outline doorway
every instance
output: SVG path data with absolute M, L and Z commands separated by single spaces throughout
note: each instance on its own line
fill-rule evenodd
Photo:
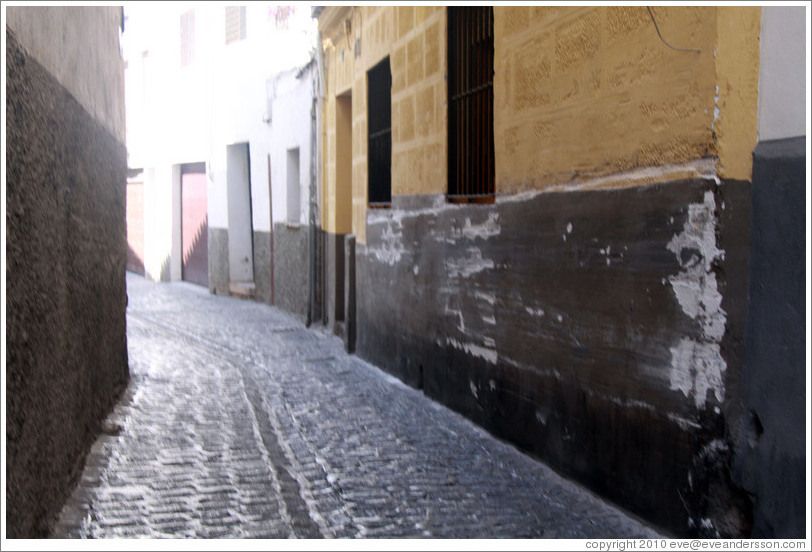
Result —
M 229 288 L 234 295 L 253 295 L 253 262 L 252 209 L 251 201 L 250 156 L 248 143 L 240 143 L 227 146 L 228 233 L 229 267 Z
M 204 163 L 194 163 L 181 165 L 181 235 L 182 253 L 181 274 L 182 280 L 203 286 L 208 287 L 209 283 L 208 270 L 208 232 L 207 199 L 207 181 Z
M 352 230 L 352 171 L 353 159 L 352 136 L 352 93 L 346 93 L 336 97 L 336 150 L 334 211 L 335 221 L 335 236 L 332 244 L 333 250 L 327 253 L 332 254 L 333 258 L 331 279 L 330 283 L 333 291 L 332 318 L 337 327 L 337 333 L 343 334 L 343 325 L 345 318 L 345 250 L 344 239 Z

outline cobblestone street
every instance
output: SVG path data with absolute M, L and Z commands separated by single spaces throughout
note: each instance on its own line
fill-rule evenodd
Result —
M 80 483 L 63 509 L 52 536 L 58 538 L 86 537 L 371 538 L 604 538 L 660 535 L 509 445 L 499 441 L 465 419 L 354 356 L 345 354 L 341 340 L 322 329 L 309 328 L 281 311 L 263 304 L 212 295 L 204 288 L 184 283 L 156 284 L 128 272 L 129 304 L 127 314 L 130 384 L 91 451 Z

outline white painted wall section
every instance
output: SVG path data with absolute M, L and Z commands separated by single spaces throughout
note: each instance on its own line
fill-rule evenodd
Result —
M 156 281 L 161 279 L 163 273 L 172 279 L 180 279 L 180 218 L 178 214 L 180 209 L 180 166 L 161 166 L 149 168 L 144 171 L 144 260 L 146 276 Z
M 19 41 L 34 58 L 65 87 L 86 110 L 121 142 L 125 142 L 124 69 L 119 40 L 121 17 L 121 7 L 85 6 L 11 6 L 4 9 L 6 26 L 13 32 Z
M 228 145 L 227 150 L 228 215 L 228 221 L 229 273 L 231 282 L 253 282 L 253 240 L 251 222 L 251 204 L 250 197 L 251 187 L 249 171 L 249 147 L 247 143 Z
M 122 38 L 126 75 L 128 166 L 151 174 L 151 188 L 145 182 L 145 203 L 149 192 L 154 201 L 173 201 L 173 167 L 186 163 L 205 162 L 208 182 L 208 227 L 242 233 L 237 242 L 250 245 L 236 254 L 251 261 L 251 232 L 271 230 L 272 221 L 287 221 L 287 149 L 300 148 L 300 221 L 307 221 L 310 171 L 310 127 L 306 121 L 310 113 L 315 69 L 305 71 L 302 79 L 295 78 L 315 50 L 317 31 L 308 6 L 298 5 L 281 25 L 278 14 L 288 8 L 269 2 L 251 2 L 246 5 L 246 38 L 225 44 L 225 5 L 221 3 L 131 3 L 125 7 L 125 31 Z M 180 223 L 180 204 L 153 205 L 152 215 L 145 211 L 145 244 L 148 276 L 159 279 L 161 261 L 172 256 Z M 249 144 L 250 199 L 242 202 L 252 208 L 232 213 L 236 199 L 229 185 L 228 146 L 236 144 Z M 181 14 L 194 9 L 194 55 L 190 64 L 181 65 Z M 231 267 L 231 280 L 250 281 L 253 277 Z M 272 176 L 274 216 L 270 212 L 268 182 Z M 179 262 L 169 268 L 173 279 L 181 278 Z M 271 176 L 268 170 L 268 154 L 271 158 Z
M 698 323 L 703 335 L 702 339 L 682 338 L 670 348 L 672 357 L 669 377 L 671 389 L 680 391 L 687 397 L 693 399 L 698 410 L 705 407 L 707 393 L 711 392 L 720 403 L 724 401 L 724 376 L 727 366 L 721 354 L 721 342 L 725 332 L 727 314 L 721 306 L 722 298 L 712 263 L 717 259 L 724 259 L 725 252 L 717 247 L 716 238 L 715 199 L 712 191 L 706 191 L 703 203 L 689 204 L 689 213 L 682 232 L 673 236 L 667 247 L 674 254 L 682 269 L 679 273 L 668 278 L 674 294 L 684 313 Z
M 807 20 L 809 16 L 809 6 L 764 6 L 762 10 L 760 75 L 759 88 L 758 141 L 780 139 L 806 135 L 807 119 L 806 103 L 807 64 L 806 53 L 808 45 L 807 28 Z
M 282 222 L 307 223 L 309 215 L 309 187 L 311 167 L 311 122 L 310 118 L 316 77 L 315 64 L 298 76 L 299 70 L 296 69 L 282 73 L 270 80 L 268 85 L 269 103 L 271 107 L 271 155 L 273 190 L 273 219 L 275 223 Z M 298 190 L 288 186 L 288 152 L 297 148 L 299 152 L 299 175 L 300 185 Z M 289 201 L 288 193 L 298 192 L 298 218 L 287 211 L 289 206 L 293 206 L 297 203 L 294 198 Z

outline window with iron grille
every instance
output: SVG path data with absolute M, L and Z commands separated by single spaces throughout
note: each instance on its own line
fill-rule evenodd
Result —
M 226 44 L 245 39 L 246 35 L 246 6 L 226 6 L 225 28 L 225 40 Z
M 385 207 L 391 205 L 391 89 L 392 81 L 389 57 L 368 71 L 368 92 L 367 97 L 368 115 L 368 202 L 370 207 Z
M 454 201 L 493 201 L 495 190 L 494 144 L 493 133 L 493 61 L 494 53 L 493 6 L 461 7 L 448 6 L 447 10 L 448 24 L 448 173 L 449 177 L 448 198 Z
M 181 15 L 181 67 L 185 67 L 191 64 L 194 58 L 195 26 L 194 10 L 189 10 Z

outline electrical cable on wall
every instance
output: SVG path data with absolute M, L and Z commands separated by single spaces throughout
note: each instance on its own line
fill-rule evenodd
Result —
M 681 48 L 673 46 L 665 40 L 662 35 L 651 8 L 647 6 L 648 11 L 656 30 L 659 37 L 664 44 L 670 48 L 677 51 L 692 52 L 701 53 L 700 49 L 686 48 Z

